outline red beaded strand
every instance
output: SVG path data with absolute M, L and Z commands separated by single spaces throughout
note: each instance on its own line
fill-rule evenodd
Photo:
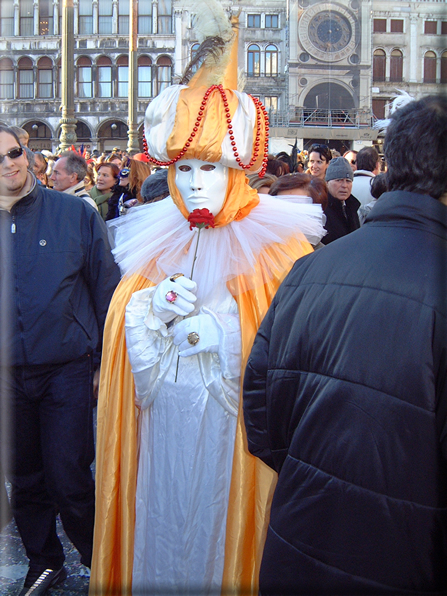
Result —
M 258 99 L 250 96 L 255 105 L 256 111 L 256 133 L 252 158 L 248 164 L 244 164 L 239 156 L 233 130 L 232 122 L 228 100 L 224 89 L 222 85 L 213 85 L 206 91 L 199 110 L 193 129 L 184 146 L 177 156 L 171 160 L 166 162 L 159 161 L 149 155 L 147 143 L 145 136 L 143 136 L 143 143 L 144 151 L 147 156 L 149 161 L 159 166 L 168 166 L 173 164 L 180 160 L 185 154 L 190 146 L 199 129 L 207 103 L 211 93 L 216 89 L 220 92 L 223 102 L 230 141 L 236 162 L 243 169 L 248 170 L 255 164 L 260 152 L 260 141 L 262 130 L 262 115 L 263 113 L 265 124 L 265 141 L 263 150 L 264 154 L 261 171 L 258 176 L 263 177 L 267 168 L 268 154 L 269 120 L 266 109 Z

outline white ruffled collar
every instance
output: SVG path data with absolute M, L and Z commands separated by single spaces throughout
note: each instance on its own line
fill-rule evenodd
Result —
M 260 195 L 260 203 L 243 219 L 215 229 L 210 228 L 201 230 L 193 278 L 199 287 L 198 297 L 204 298 L 208 288 L 216 287 L 239 275 L 253 273 L 262 251 L 273 244 L 284 244 L 293 236 L 316 246 L 325 232 L 322 221 L 323 212 L 320 205 L 291 203 L 266 195 Z M 138 272 L 156 284 L 168 276 L 178 272 L 190 276 L 197 239 L 198 229 L 189 230 L 189 224 L 169 197 L 158 202 L 134 208 L 126 215 L 108 222 L 114 245 L 113 253 L 123 275 L 130 275 Z M 262 263 L 266 274 L 270 276 L 268 261 Z M 158 265 L 150 270 L 147 266 L 154 262 Z

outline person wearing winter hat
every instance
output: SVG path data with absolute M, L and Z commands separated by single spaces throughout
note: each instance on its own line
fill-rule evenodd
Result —
M 139 206 L 108 224 L 115 241 L 114 255 L 123 275 L 107 317 L 98 409 L 97 472 L 97 509 L 90 593 L 132 593 L 219 594 L 222 587 L 246 594 L 258 594 L 257 580 L 275 473 L 247 452 L 240 399 L 241 377 L 254 335 L 280 283 L 298 258 L 310 252 L 324 232 L 322 217 L 305 216 L 297 206 L 257 192 L 249 186 L 246 172 L 265 171 L 268 154 L 268 121 L 264 107 L 255 98 L 237 90 L 237 39 L 220 1 L 208 0 L 192 6 L 200 47 L 195 57 L 201 65 L 192 78 L 167 88 L 150 102 L 144 119 L 149 160 L 157 166 L 168 166 L 169 197 L 157 203 Z M 204 56 L 203 48 L 212 46 L 213 53 Z M 207 35 L 216 24 L 212 43 Z
M 344 157 L 339 157 L 330 161 L 325 177 L 328 187 L 328 203 L 324 212 L 326 216 L 326 220 L 325 227 L 328 233 L 322 238 L 321 242 L 326 245 L 333 241 L 354 231 L 360 227 L 357 211 L 361 204 L 351 193 L 353 181 L 353 172 L 350 163 Z
M 168 170 L 164 169 L 160 169 L 146 178 L 141 188 L 141 195 L 145 204 L 159 201 L 169 196 L 169 189 L 167 180 L 168 174 Z

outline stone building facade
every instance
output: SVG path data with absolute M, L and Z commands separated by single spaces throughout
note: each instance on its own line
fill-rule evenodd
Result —
M 257 97 L 266 105 L 272 117 L 271 151 L 286 149 L 297 140 L 301 148 L 318 139 L 340 149 L 370 143 L 378 136 L 372 128 L 375 118 L 384 116 L 389 102 L 398 89 L 404 89 L 416 97 L 447 87 L 447 0 L 343 0 L 331 1 L 297 0 L 221 0 L 228 13 L 239 13 L 239 65 L 245 76 L 245 90 Z M 56 150 L 60 132 L 61 86 L 72 82 L 61 81 L 61 0 L 0 0 L 0 122 L 21 126 L 29 131 L 32 148 Z M 130 0 L 73 0 L 75 49 L 73 58 L 77 144 L 104 150 L 127 147 L 129 14 Z M 141 134 L 145 109 L 152 98 L 168 85 L 177 81 L 198 46 L 192 27 L 193 15 L 186 0 L 138 0 L 138 122 Z

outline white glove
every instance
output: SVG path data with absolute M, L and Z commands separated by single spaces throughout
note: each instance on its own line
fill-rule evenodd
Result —
M 219 328 L 213 317 L 207 314 L 199 314 L 199 315 L 188 318 L 181 321 L 172 328 L 173 343 L 179 347 L 179 356 L 186 357 L 202 352 L 217 353 L 219 345 Z M 188 334 L 191 340 L 199 338 L 198 342 L 193 346 L 188 340 Z M 191 338 L 190 334 L 194 334 Z
M 152 302 L 153 313 L 165 323 L 172 321 L 178 315 L 185 316 L 191 313 L 194 309 L 194 304 L 197 299 L 194 293 L 197 288 L 196 283 L 186 277 L 182 276 L 173 281 L 168 277 L 159 284 L 154 294 Z M 166 298 L 167 292 L 174 292 L 178 295 L 174 302 L 169 302 Z

